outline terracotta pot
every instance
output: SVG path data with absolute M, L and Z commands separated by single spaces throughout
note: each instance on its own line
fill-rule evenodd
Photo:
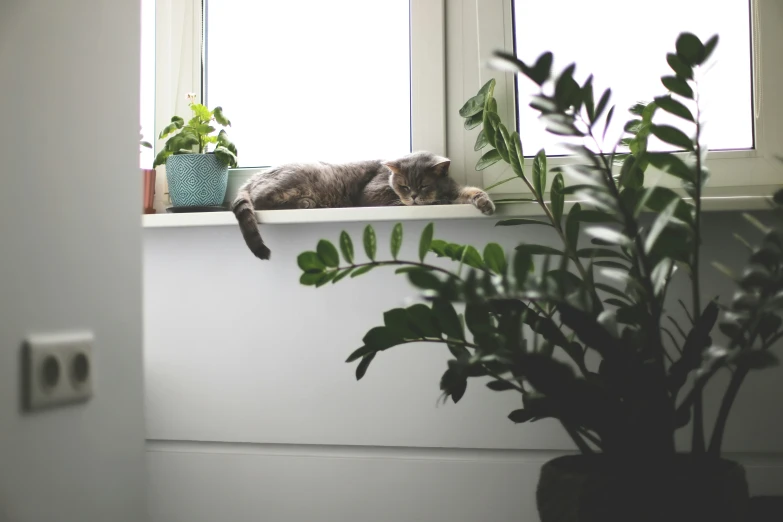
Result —
M 156 171 L 153 169 L 142 169 L 143 175 L 143 214 L 152 214 L 157 213 L 153 207 L 155 191 L 156 175 Z
M 544 464 L 541 470 L 536 496 L 540 522 L 748 522 L 749 497 L 744 468 L 735 462 L 719 459 L 694 460 L 689 455 L 677 455 L 668 465 L 632 463 L 613 465 L 603 455 L 577 455 L 556 458 Z

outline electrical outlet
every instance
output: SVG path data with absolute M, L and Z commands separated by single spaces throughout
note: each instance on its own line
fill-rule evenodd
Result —
M 26 410 L 31 411 L 87 401 L 92 396 L 93 384 L 92 346 L 94 342 L 94 335 L 89 332 L 69 332 L 67 333 L 31 335 L 27 339 L 23 347 L 22 389 L 23 405 Z

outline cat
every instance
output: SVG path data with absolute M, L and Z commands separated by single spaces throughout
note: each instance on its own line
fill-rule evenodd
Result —
M 255 256 L 263 260 L 270 259 L 270 251 L 261 238 L 254 211 L 261 210 L 421 205 L 470 203 L 486 215 L 494 214 L 495 207 L 487 193 L 475 187 L 461 186 L 449 176 L 450 159 L 427 152 L 414 152 L 398 159 L 389 161 L 376 160 L 341 164 L 316 163 L 283 165 L 255 174 L 238 190 L 238 194 L 231 206 L 247 245 Z

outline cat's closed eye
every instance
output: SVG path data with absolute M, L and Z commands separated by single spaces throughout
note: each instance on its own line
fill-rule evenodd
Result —
M 409 191 L 410 189 L 410 187 L 405 185 L 402 185 L 401 184 L 400 189 L 404 191 Z

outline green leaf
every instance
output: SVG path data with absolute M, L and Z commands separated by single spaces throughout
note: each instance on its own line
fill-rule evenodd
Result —
M 679 35 L 676 42 L 676 48 L 677 56 L 687 65 L 693 66 L 701 64 L 704 60 L 706 55 L 704 46 L 697 36 L 691 33 L 685 32 Z
M 627 294 L 609 285 L 601 283 L 593 283 L 597 290 L 601 290 L 617 297 L 626 301 L 630 300 Z
M 497 391 L 503 391 L 514 390 L 516 389 L 513 384 L 507 381 L 503 380 L 497 380 L 495 381 L 491 381 L 485 384 L 490 390 Z
M 419 245 L 419 257 L 421 262 L 423 262 L 427 253 L 430 249 L 432 243 L 434 231 L 434 227 L 433 223 L 429 223 L 429 224 L 425 226 L 422 232 Z
M 345 362 L 350 363 L 364 356 L 376 351 L 372 347 L 362 346 L 353 352 L 348 357 Z
M 678 77 L 680 77 L 683 79 L 693 79 L 693 72 L 690 66 L 686 65 L 677 55 L 672 53 L 667 53 L 667 62 Z
M 363 243 L 365 252 L 367 256 L 371 261 L 375 261 L 376 250 L 377 246 L 375 231 L 371 225 L 367 225 L 364 230 L 363 237 Z
M 371 329 L 366 333 L 363 339 L 363 344 L 375 350 L 384 350 L 402 343 L 404 338 L 392 329 L 386 326 L 379 326 Z
M 467 118 L 475 115 L 483 111 L 486 99 L 486 93 L 479 93 L 467 100 L 464 105 L 460 108 L 459 113 L 463 118 Z
M 438 338 L 442 337 L 436 318 L 432 310 L 424 304 L 415 304 L 406 309 L 408 316 L 409 324 L 416 334 L 421 337 L 432 338 Z
M 237 159 L 236 155 L 224 146 L 219 146 L 215 148 L 214 153 L 215 155 L 223 164 L 233 168 L 237 166 Z
M 592 121 L 596 121 L 600 118 L 607 106 L 611 96 L 611 89 L 607 88 L 603 93 L 596 106 L 594 120 Z
M 708 60 L 717 45 L 720 37 L 716 34 L 708 40 L 704 46 L 705 50 L 703 59 L 701 63 L 703 63 Z
M 476 248 L 470 245 L 462 246 L 454 260 L 458 260 L 471 267 L 479 269 L 484 269 L 484 264 L 481 255 Z
M 587 258 L 600 258 L 604 257 L 613 258 L 626 259 L 626 257 L 620 253 L 616 251 L 604 248 L 584 248 L 577 251 L 578 257 Z
M 662 109 L 670 113 L 680 117 L 688 121 L 693 122 L 695 121 L 693 114 L 686 106 L 669 96 L 661 96 L 655 98 L 655 103 Z
M 564 204 L 564 196 L 563 191 L 564 187 L 564 183 L 562 174 L 558 172 L 553 179 L 550 192 L 550 207 L 556 223 L 560 223 L 562 219 Z
M 566 241 L 571 251 L 576 252 L 578 243 L 580 223 L 581 204 L 575 203 L 570 210 L 566 219 L 565 232 Z
M 419 269 L 419 270 L 408 272 L 408 279 L 411 284 L 419 288 L 427 290 L 438 290 L 441 286 L 441 282 L 437 277 L 427 270 L 423 269 Z
M 455 404 L 461 399 L 465 392 L 467 385 L 467 378 L 459 372 L 452 368 L 449 368 L 442 376 L 440 384 L 440 389 L 444 392 L 446 396 L 450 396 Z
M 328 283 L 334 279 L 337 275 L 337 271 L 336 270 L 323 273 L 316 283 L 315 287 L 320 287 Z
M 600 240 L 606 244 L 609 244 L 623 246 L 629 246 L 632 241 L 625 234 L 613 229 L 605 227 L 595 226 L 586 229 L 586 232 L 593 237 Z
M 675 127 L 668 125 L 652 125 L 650 129 L 651 133 L 662 141 L 682 148 L 689 151 L 693 151 L 694 147 L 692 140 L 684 133 Z
M 482 94 L 492 96 L 494 91 L 494 87 L 496 86 L 496 79 L 492 78 L 486 82 L 479 90 L 479 94 Z
M 533 261 L 530 253 L 517 249 L 514 258 L 514 276 L 517 282 L 518 287 L 522 287 L 533 267 Z
M 552 247 L 542 245 L 528 244 L 521 244 L 516 247 L 517 252 L 523 252 L 529 255 L 554 255 L 561 256 L 565 254 L 561 251 Z
M 464 123 L 464 127 L 467 131 L 475 128 L 482 124 L 483 120 L 483 112 L 480 112 L 466 119 Z
M 338 251 L 332 243 L 323 239 L 317 243 L 317 254 L 319 258 L 323 263 L 325 265 L 329 267 L 335 267 L 339 266 L 339 258 Z
M 464 333 L 462 329 L 462 325 L 458 315 L 450 302 L 443 299 L 436 299 L 433 303 L 432 309 L 440 329 L 447 337 L 457 339 L 464 339 Z
M 533 184 L 536 195 L 539 199 L 543 199 L 543 196 L 546 185 L 547 167 L 546 165 L 547 161 L 545 152 L 542 148 L 536 155 L 533 162 L 532 172 Z
M 648 153 L 646 157 L 649 161 L 651 165 L 680 179 L 692 183 L 695 178 L 695 167 L 692 169 L 679 157 L 671 153 L 659 152 L 661 153 Z
M 483 155 L 479 160 L 477 164 L 475 169 L 479 171 L 483 170 L 500 161 L 503 159 L 501 155 L 497 149 L 492 149 Z
M 367 266 L 360 267 L 353 271 L 349 277 L 354 278 L 367 273 L 375 267 L 374 265 L 365 265 Z
M 531 420 L 536 417 L 532 413 L 524 409 L 518 409 L 511 412 L 508 417 L 512 422 L 517 423 L 522 423 L 527 422 Z
M 153 169 L 158 166 L 166 163 L 167 158 L 172 154 L 169 150 L 163 149 L 157 154 L 155 159 L 153 163 Z
M 352 240 L 350 236 L 346 231 L 342 231 L 340 235 L 339 241 L 340 249 L 342 253 L 343 257 L 348 264 L 353 264 L 354 254 L 354 249 Z
M 214 108 L 213 115 L 216 121 L 220 124 L 224 126 L 231 126 L 231 122 L 227 119 L 223 113 L 223 108 L 219 106 Z
M 403 308 L 395 308 L 384 313 L 384 326 L 396 336 L 403 339 L 417 339 L 422 337 L 414 331 L 409 322 L 409 318 L 407 310 Z
M 660 79 L 662 83 L 669 91 L 682 96 L 688 99 L 693 99 L 694 94 L 692 89 L 685 80 L 675 76 L 665 76 Z
M 320 273 L 325 270 L 326 266 L 317 253 L 312 251 L 307 251 L 300 254 L 297 258 L 297 262 L 300 269 L 306 272 L 312 273 L 316 272 Z
M 392 257 L 396 260 L 400 250 L 402 242 L 403 236 L 403 228 L 401 223 L 397 223 L 393 228 L 391 235 L 391 251 Z
M 359 380 L 365 375 L 368 368 L 370 364 L 374 358 L 377 352 L 372 352 L 362 357 L 362 358 L 356 369 L 356 379 Z
M 301 275 L 300 280 L 300 284 L 307 286 L 313 286 L 317 284 L 325 274 L 322 272 L 306 272 Z
M 539 225 L 552 226 L 551 223 L 539 220 L 527 218 L 515 218 L 497 222 L 495 226 L 507 226 L 530 225 Z
M 486 304 L 468 303 L 465 308 L 465 323 L 474 336 L 484 334 L 488 334 L 494 332 L 494 327 L 489 314 L 489 308 Z
M 336 275 L 332 281 L 332 284 L 334 284 L 351 274 L 353 268 L 348 268 L 343 270 L 338 274 Z
M 491 111 L 491 107 L 487 106 L 487 109 L 483 113 L 483 127 L 487 140 L 492 147 L 495 147 L 495 139 L 497 127 L 500 123 L 500 119 L 498 115 Z M 495 101 L 491 97 L 487 102 Z M 487 104 L 491 106 L 491 103 Z
M 507 163 L 511 163 L 511 156 L 513 153 L 515 159 L 517 159 L 514 147 L 515 146 L 510 134 L 505 126 L 501 123 L 497 124 L 496 145 L 503 158 Z M 505 149 L 506 155 L 502 155 Z
M 474 151 L 478 151 L 480 150 L 489 144 L 489 142 L 486 136 L 484 129 L 482 129 L 477 136 L 476 141 L 474 147 Z
M 580 210 L 577 217 L 578 217 L 579 221 L 586 223 L 604 223 L 617 222 L 616 218 L 610 214 L 600 211 L 588 209 L 586 210 Z
M 484 250 L 484 262 L 488 268 L 497 274 L 501 275 L 505 274 L 507 267 L 506 257 L 503 249 L 498 243 L 488 243 Z

